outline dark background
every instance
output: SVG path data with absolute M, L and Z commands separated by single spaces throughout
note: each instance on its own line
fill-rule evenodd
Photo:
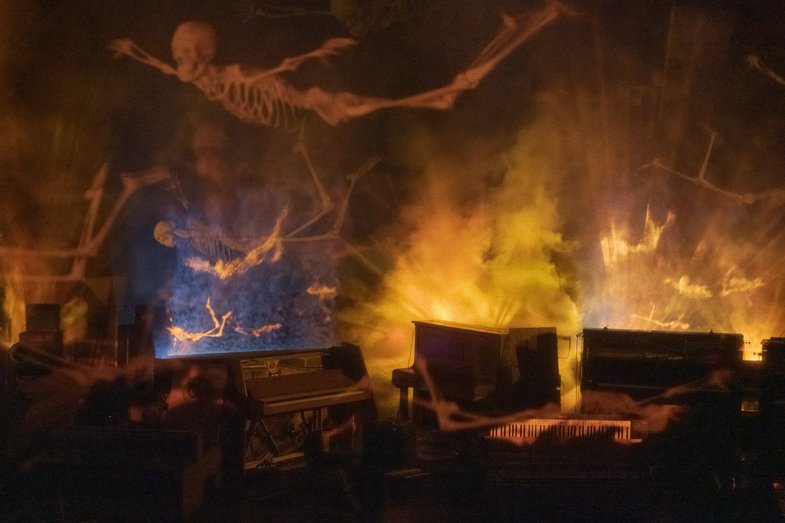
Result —
M 525 208 L 540 195 L 553 203 L 558 218 L 549 224 L 565 248 L 544 247 L 546 260 L 559 275 L 559 291 L 576 307 L 584 325 L 653 328 L 660 324 L 633 320 L 653 317 L 663 324 L 677 320 L 693 329 L 742 331 L 757 319 L 766 320 L 760 336 L 783 335 L 781 235 L 785 122 L 785 86 L 747 65 L 747 57 L 755 55 L 774 71 L 785 75 L 784 3 L 780 1 L 722 2 L 663 2 L 581 1 L 568 4 L 575 14 L 562 17 L 511 54 L 474 90 L 464 93 L 451 111 L 386 109 L 333 128 L 312 115 L 307 120 L 306 144 L 330 192 L 339 198 L 345 191 L 345 175 L 369 157 L 380 157 L 378 168 L 358 184 L 343 233 L 350 255 L 339 263 L 342 286 L 337 307 L 350 312 L 346 334 L 352 335 L 360 317 L 377 327 L 385 315 L 365 305 L 385 300 L 385 277 L 411 248 L 417 231 L 428 226 L 429 206 L 450 206 L 458 216 L 472 216 L 480 208 L 491 215 L 501 200 Z M 169 61 L 172 31 L 185 19 L 207 19 L 217 30 L 219 45 L 215 63 L 272 67 L 284 58 L 316 48 L 328 37 L 355 37 L 357 47 L 325 62 L 310 62 L 288 77 L 292 84 L 394 98 L 442 86 L 473 59 L 500 26 L 502 13 L 515 14 L 544 5 L 527 1 L 228 2 L 39 1 L 3 2 L 0 43 L 0 176 L 2 182 L 0 236 L 3 245 L 65 249 L 77 244 L 86 205 L 82 196 L 102 163 L 111 164 L 104 214 L 120 188 L 119 175 L 161 164 L 180 167 L 188 183 L 189 135 L 200 121 L 218 121 L 231 136 L 232 152 L 266 187 L 308 186 L 307 172 L 292 150 L 296 136 L 241 123 L 192 87 L 127 58 L 115 59 L 106 47 L 113 38 L 129 37 L 155 57 Z M 171 195 L 155 186 L 130 202 L 107 244 L 88 266 L 88 276 L 130 276 L 126 308 L 155 293 L 171 269 L 171 257 L 148 233 L 162 206 L 171 204 Z M 677 218 L 650 257 L 640 260 L 628 255 L 621 280 L 603 260 L 600 245 L 612 229 L 632 247 L 646 240 L 647 220 L 662 227 L 671 211 Z M 542 152 L 537 174 L 511 179 L 505 154 L 519 146 Z M 708 129 L 718 133 L 706 178 L 721 192 L 695 182 L 709 139 Z M 710 300 L 688 299 L 675 285 L 683 275 L 711 292 Z M 447 181 L 449 196 L 436 202 L 426 197 L 434 177 Z M 733 276 L 754 284 L 752 290 L 727 293 Z M 482 263 L 501 259 L 493 241 L 483 254 Z M 648 166 L 655 159 L 694 180 Z M 529 320 L 522 310 L 516 320 L 540 322 L 547 312 Z M 445 245 L 461 258 L 464 245 Z M 54 262 L 40 270 L 57 273 L 61 268 Z M 540 296 L 517 296 L 523 301 L 549 300 Z M 13 260 L 5 260 L 7 274 L 13 273 Z M 745 194 L 756 196 L 746 204 L 738 199 Z

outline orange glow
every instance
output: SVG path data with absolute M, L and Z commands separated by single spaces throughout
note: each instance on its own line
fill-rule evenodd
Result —
M 238 325 L 234 325 L 234 331 L 236 332 L 254 337 L 258 337 L 264 334 L 267 334 L 283 327 L 281 323 L 274 323 L 272 324 L 268 324 L 261 327 L 255 328 L 245 328 Z
M 444 321 L 492 327 L 555 327 L 560 334 L 571 336 L 579 331 L 579 312 L 569 290 L 572 281 L 558 270 L 553 257 L 569 255 L 571 246 L 558 231 L 560 224 L 556 199 L 548 190 L 547 180 L 557 175 L 547 160 L 550 148 L 547 123 L 540 122 L 521 134 L 517 143 L 498 157 L 486 158 L 480 150 L 475 163 L 460 164 L 427 151 L 417 153 L 427 158 L 425 178 L 418 187 L 416 199 L 405 209 L 403 219 L 413 232 L 400 244 L 393 246 L 394 268 L 385 273 L 381 292 L 354 310 L 343 313 L 343 321 L 358 328 L 349 335 L 366 349 L 369 372 L 376 380 L 377 402 L 394 404 L 396 392 L 390 384 L 391 370 L 411 365 L 413 321 Z M 462 200 L 472 184 L 455 183 L 454 180 L 474 180 L 476 171 L 489 168 L 485 162 L 504 170 L 504 181 L 476 203 L 467 204 Z M 575 351 L 560 361 L 564 407 L 571 410 L 574 401 Z
M 621 234 L 617 234 L 616 228 L 612 226 L 610 235 L 601 239 L 600 244 L 602 252 L 604 265 L 608 271 L 612 271 L 630 262 L 631 258 L 639 254 L 650 254 L 655 251 L 662 235 L 675 221 L 675 215 L 669 212 L 665 221 L 662 225 L 657 225 L 652 219 L 647 208 L 644 225 L 644 235 L 639 243 L 632 244 Z
M 709 220 L 704 238 L 695 251 L 690 253 L 674 252 L 665 246 L 673 234 L 677 221 L 673 212 L 660 224 L 654 223 L 647 210 L 642 238 L 639 243 L 632 243 L 612 226 L 610 234 L 601 240 L 604 270 L 598 286 L 599 291 L 588 303 L 593 324 L 617 328 L 733 332 L 743 334 L 745 342 L 743 359 L 758 360 L 761 340 L 781 331 L 782 312 L 775 298 L 780 292 L 778 275 L 768 280 L 764 275 L 766 257 L 771 254 L 762 249 L 755 258 L 750 256 L 753 247 L 716 229 L 722 221 Z
M 219 321 L 217 316 L 210 303 L 210 298 L 208 298 L 205 307 L 208 312 L 213 323 L 213 328 L 200 332 L 194 332 L 188 331 L 178 326 L 170 326 L 168 329 L 175 339 L 175 348 L 181 351 L 185 350 L 193 343 L 207 337 L 219 337 L 223 336 L 223 332 L 228 318 L 232 315 L 232 311 L 226 312 Z
M 232 331 L 238 333 L 255 338 L 282 328 L 282 324 L 278 323 L 267 324 L 260 327 L 244 327 L 236 323 L 232 316 L 234 311 L 229 311 L 223 314 L 219 320 L 211 304 L 210 298 L 208 298 L 205 307 L 209 314 L 212 324 L 212 328 L 202 331 L 189 331 L 179 326 L 174 325 L 167 328 L 174 338 L 174 349 L 178 352 L 185 352 L 195 343 L 205 338 L 218 338 L 223 337 L 227 326 L 231 326 Z
M 312 296 L 316 296 L 321 300 L 325 300 L 334 299 L 337 295 L 337 288 L 334 286 L 327 286 L 319 284 L 314 284 L 307 289 L 307 293 Z
M 25 318 L 25 313 L 24 302 L 18 291 L 21 291 L 20 286 L 10 275 L 5 275 L 4 279 L 0 281 L 4 286 L 5 291 L 3 305 L 3 310 L 9 321 L 9 332 L 6 333 L 7 339 L 0 341 L 7 342 L 11 342 L 17 339 L 20 332 L 24 330 Z

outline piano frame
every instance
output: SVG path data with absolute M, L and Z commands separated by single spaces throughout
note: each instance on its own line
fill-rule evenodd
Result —
M 300 415 L 302 428 L 309 433 L 320 431 L 332 410 L 360 410 L 365 421 L 375 420 L 376 410 L 361 350 L 358 346 L 344 342 L 337 346 L 297 350 L 263 351 L 188 355 L 156 359 L 156 368 L 168 369 L 177 368 L 204 374 L 221 388 L 225 404 L 238 406 L 243 422 L 230 423 L 231 433 L 222 443 L 236 448 L 229 449 L 229 468 L 242 468 L 242 473 L 266 467 L 275 467 L 293 460 L 302 461 L 303 453 L 276 440 L 275 430 L 269 426 L 273 417 Z M 261 442 L 266 446 L 265 460 L 252 455 L 252 444 Z

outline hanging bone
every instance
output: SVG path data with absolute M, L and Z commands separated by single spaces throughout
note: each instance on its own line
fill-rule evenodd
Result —
M 116 39 L 109 46 L 118 56 L 125 55 L 169 75 L 177 76 L 180 81 L 193 84 L 211 100 L 220 103 L 230 113 L 246 123 L 284 130 L 298 129 L 304 111 L 314 111 L 332 126 L 382 109 L 395 107 L 449 109 L 462 92 L 473 89 L 507 56 L 518 47 L 554 21 L 567 10 L 560 3 L 551 1 L 543 10 L 512 16 L 504 16 L 502 27 L 473 63 L 447 86 L 400 99 L 390 99 L 361 96 L 348 92 L 329 92 L 315 86 L 303 91 L 285 82 L 279 74 L 297 70 L 303 62 L 315 59 L 323 59 L 346 50 L 355 44 L 354 40 L 343 38 L 328 39 L 320 48 L 305 54 L 287 58 L 277 67 L 265 70 L 256 70 L 237 64 L 225 66 L 212 64 L 216 49 L 216 34 L 211 25 L 201 21 L 187 21 L 177 28 L 172 39 L 172 54 L 176 67 L 151 56 L 130 39 Z
M 335 209 L 335 203 L 325 188 L 309 154 L 305 145 L 304 134 L 304 129 L 301 126 L 298 140 L 293 150 L 301 155 L 305 163 L 319 199 L 319 209 L 317 214 L 286 235 L 291 239 L 318 222 L 325 216 Z M 346 196 L 338 210 L 329 234 L 335 234 L 336 238 L 344 222 L 350 198 L 357 181 L 374 167 L 381 159 L 374 156 L 365 162 L 347 177 L 349 184 Z
M 713 192 L 729 198 L 740 204 L 749 205 L 761 202 L 772 207 L 785 205 L 785 189 L 771 189 L 756 193 L 737 193 L 720 187 L 707 180 L 709 163 L 718 134 L 715 130 L 707 129 L 709 140 L 699 172 L 696 176 L 688 175 L 669 167 L 656 158 L 651 162 L 640 168 L 655 168 L 684 179 Z

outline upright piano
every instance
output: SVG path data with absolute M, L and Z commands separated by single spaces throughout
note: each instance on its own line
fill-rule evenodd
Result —
M 229 467 L 240 468 L 244 471 L 299 462 L 304 459 L 306 440 L 334 428 L 354 416 L 357 423 L 373 421 L 376 415 L 375 406 L 364 360 L 359 346 L 343 343 L 334 347 L 280 351 L 268 351 L 189 355 L 155 360 L 157 388 L 168 389 L 169 412 L 187 409 L 197 403 L 220 403 L 225 413 L 222 440 Z
M 559 402 L 560 382 L 558 364 L 558 342 L 554 327 L 532 328 L 518 327 L 500 328 L 441 321 L 414 321 L 414 361 L 411 367 L 392 370 L 392 384 L 400 389 L 399 418 L 409 420 L 409 391 L 413 390 L 413 397 L 436 394 L 441 398 L 467 406 L 484 402 L 489 409 L 503 408 L 511 401 L 518 406 L 524 396 L 536 396 L 543 400 L 534 399 L 537 403 Z M 429 391 L 422 372 L 427 372 L 434 389 Z
M 688 386 L 694 389 L 706 389 L 711 382 L 712 374 L 718 371 L 738 372 L 742 361 L 744 342 L 743 335 L 732 333 L 665 331 L 632 330 L 601 328 L 585 328 L 582 333 L 582 391 L 599 391 L 620 392 L 639 400 L 658 395 L 674 387 Z

